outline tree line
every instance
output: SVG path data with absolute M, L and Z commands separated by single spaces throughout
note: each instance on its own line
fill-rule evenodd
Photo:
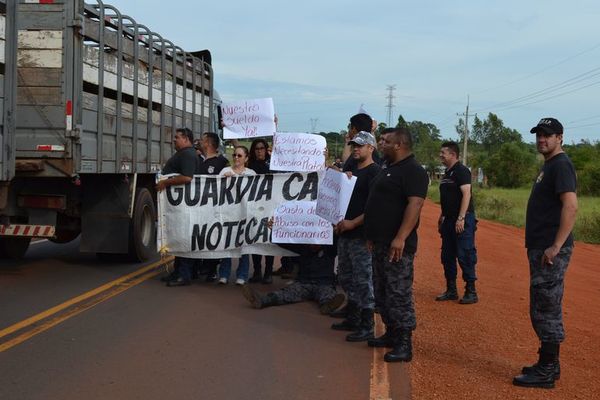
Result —
M 494 113 L 489 113 L 485 119 L 475 118 L 468 137 L 468 165 L 474 173 L 481 167 L 487 179 L 486 184 L 491 187 L 516 188 L 530 185 L 543 163 L 543 157 L 537 153 L 535 144 L 525 143 L 520 132 L 505 126 L 502 120 Z M 438 155 L 441 144 L 447 140 L 453 140 L 459 143 L 461 150 L 464 144 L 464 120 L 460 119 L 456 127 L 457 137 L 448 139 L 442 138 L 440 131 L 434 124 L 421 121 L 407 121 L 401 114 L 395 127 L 405 127 L 412 133 L 416 158 L 433 177 L 441 166 Z M 600 158 L 600 143 L 582 139 L 579 143 L 563 144 L 563 148 L 575 165 L 578 177 L 578 192 L 582 195 L 600 195 Z M 330 156 L 334 157 L 341 153 L 344 143 L 345 131 L 321 133 L 327 140 Z M 376 136 L 387 127 L 385 123 L 380 123 L 375 131 Z

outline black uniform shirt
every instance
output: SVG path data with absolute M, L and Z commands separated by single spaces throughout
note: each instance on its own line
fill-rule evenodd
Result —
M 408 204 L 408 197 L 426 197 L 428 185 L 428 177 L 426 171 L 415 161 L 414 154 L 380 171 L 373 181 L 365 210 L 365 235 L 368 240 L 390 244 L 396 235 L 402 223 L 405 210 Z M 417 248 L 417 224 L 413 230 L 406 239 L 405 243 L 404 252 L 409 253 L 415 253 Z
M 200 165 L 199 171 L 198 173 L 202 175 L 218 175 L 222 169 L 229 165 L 229 161 L 222 154 L 217 156 L 213 157 L 203 160 Z
M 358 165 L 350 172 L 358 178 L 354 187 L 345 217 L 346 220 L 351 220 L 363 214 L 364 214 L 365 208 L 369 193 L 370 184 L 381 169 L 376 163 L 373 163 L 368 166 L 358 170 Z M 364 238 L 364 224 L 352 230 L 342 233 L 341 236 L 347 238 Z
M 198 170 L 200 162 L 193 147 L 187 147 L 178 151 L 166 162 L 161 174 L 170 174 L 177 173 L 184 176 L 192 177 Z
M 248 162 L 248 168 L 252 169 L 253 170 L 258 174 L 266 174 L 271 172 L 270 169 L 270 161 L 271 160 L 268 159 L 264 160 L 253 160 Z
M 334 240 L 334 245 L 319 245 L 297 244 L 277 244 L 281 247 L 295 252 L 300 256 L 297 258 L 299 265 L 298 274 L 296 280 L 300 283 L 304 283 L 326 285 L 333 285 L 335 281 L 335 272 L 334 274 L 335 259 L 337 255 L 337 246 Z
M 525 236 L 525 246 L 529 249 L 545 249 L 553 245 L 560 223 L 560 218 L 562 209 L 561 194 L 567 192 L 576 192 L 576 176 L 574 167 L 568 156 L 564 153 L 560 153 L 545 162 L 540 173 L 533 185 L 527 206 Z M 562 247 L 573 246 L 573 237 L 571 232 Z
M 460 186 L 471 184 L 471 173 L 468 168 L 463 165 L 459 162 L 456 162 L 453 166 L 445 171 L 445 173 L 440 182 L 440 200 L 442 212 L 442 215 L 448 218 L 457 218 L 459 214 L 461 201 L 463 196 Z M 467 211 L 472 213 L 474 209 L 472 196 L 471 196 Z

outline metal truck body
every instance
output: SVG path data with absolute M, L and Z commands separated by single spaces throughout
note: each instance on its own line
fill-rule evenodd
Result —
M 176 127 L 190 127 L 195 134 L 214 129 L 213 76 L 209 51 L 188 53 L 116 9 L 97 0 L 91 5 L 79 0 L 0 0 L 0 116 L 0 255 L 16 257 L 24 253 L 32 237 L 45 237 L 57 242 L 67 242 L 81 234 L 81 251 L 100 253 L 128 253 L 137 260 L 145 260 L 155 253 L 156 196 L 154 191 L 155 175 L 174 151 L 172 140 Z

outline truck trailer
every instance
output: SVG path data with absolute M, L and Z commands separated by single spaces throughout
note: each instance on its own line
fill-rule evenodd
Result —
M 216 129 L 217 123 L 211 56 L 208 50 L 190 53 L 113 7 L 98 0 L 86 3 L 82 0 L 0 0 L 0 256 L 18 258 L 25 254 L 32 238 L 45 238 L 58 243 L 69 242 L 80 236 L 80 251 L 100 254 L 128 254 L 133 260 L 144 261 L 156 254 L 156 195 L 154 188 L 157 173 L 174 151 L 172 140 L 177 127 L 189 127 L 195 134 Z

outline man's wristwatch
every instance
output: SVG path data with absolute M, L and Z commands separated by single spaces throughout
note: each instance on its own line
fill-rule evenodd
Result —
M 457 218 L 457 221 L 463 221 L 465 217 L 463 215 L 459 215 Z

